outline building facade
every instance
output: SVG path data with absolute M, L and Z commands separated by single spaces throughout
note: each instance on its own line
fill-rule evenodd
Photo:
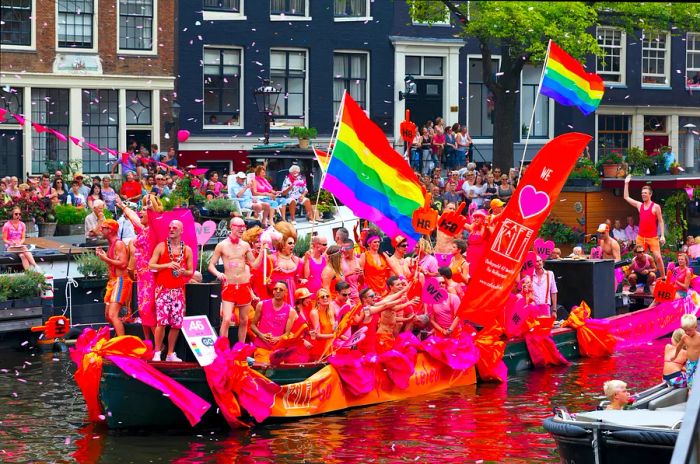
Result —
M 74 162 L 75 167 L 85 173 L 97 174 L 110 172 L 109 151 L 123 152 L 132 140 L 144 145 L 166 143 L 163 127 L 172 120 L 170 106 L 173 96 L 175 55 L 177 50 L 174 31 L 176 2 L 167 0 L 10 0 L 0 3 L 0 15 L 3 25 L 0 29 L 0 107 L 27 120 L 24 126 L 10 116 L 0 124 L 0 175 L 17 175 L 38 174 L 53 169 L 61 163 Z M 51 133 L 37 131 L 30 122 L 74 138 L 77 143 L 62 140 Z M 93 144 L 100 149 L 90 149 L 84 142 Z

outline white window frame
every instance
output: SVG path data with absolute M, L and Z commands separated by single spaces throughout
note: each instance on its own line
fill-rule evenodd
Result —
M 310 21 L 313 19 L 310 15 L 310 9 L 309 0 L 305 0 L 305 16 L 294 16 L 290 15 L 290 16 L 283 14 L 274 14 L 270 13 L 270 21 Z M 268 9 L 270 6 L 270 0 L 265 0 L 268 4 Z
M 366 99 L 364 111 L 369 117 L 370 111 L 370 106 L 371 98 L 370 91 L 371 87 L 370 82 L 371 77 L 370 52 L 365 50 L 341 49 L 333 49 L 333 55 L 337 54 L 361 54 L 366 56 L 366 76 L 367 76 L 365 84 L 366 90 L 365 88 Z M 334 118 L 337 116 L 334 114 Z
M 544 136 L 530 136 L 528 140 L 539 141 L 545 140 L 549 140 L 553 138 L 554 130 L 554 120 L 555 104 L 554 100 L 543 95 L 539 95 L 539 88 L 537 88 L 537 92 L 535 100 L 539 103 L 542 98 L 548 98 L 548 115 L 547 134 Z M 521 125 L 520 138 L 522 144 L 527 137 L 522 136 L 522 125 L 528 125 L 528 130 L 531 117 L 531 114 L 523 114 L 523 94 L 524 96 L 523 87 L 523 74 L 524 70 L 521 70 L 520 77 L 520 100 L 519 104 L 520 112 L 520 121 Z M 542 72 L 543 65 L 539 65 L 535 68 L 539 68 Z M 533 84 L 527 84 L 529 88 Z
M 690 86 L 687 81 L 692 78 L 696 73 L 700 73 L 700 67 L 694 68 L 688 68 L 688 59 L 689 55 L 694 54 L 698 54 L 698 59 L 700 62 L 700 32 L 688 32 L 686 35 L 686 73 L 685 75 L 686 89 L 697 89 L 698 85 Z M 690 37 L 694 36 L 695 38 L 694 42 L 698 48 L 693 50 L 689 50 L 687 44 L 690 43 Z
M 152 0 L 153 4 L 152 37 L 152 46 L 150 50 L 145 49 L 141 50 L 121 49 L 120 46 L 120 23 L 119 25 L 120 17 L 120 1 L 116 0 L 117 8 L 117 18 L 116 37 L 117 53 L 121 55 L 157 55 L 158 53 L 158 11 L 158 0 Z
M 644 65 L 644 50 L 663 50 L 656 48 L 644 48 L 644 39 L 641 40 L 641 55 L 640 66 L 641 88 L 660 88 L 669 89 L 671 88 L 670 73 L 670 61 L 671 55 L 670 53 L 671 37 L 669 32 L 665 32 L 665 48 L 663 49 L 664 53 L 664 83 L 645 83 L 644 80 L 645 75 L 655 77 L 660 76 L 657 74 L 653 75 L 643 73 Z M 656 40 L 650 40 L 649 43 L 650 43 Z
M 58 1 L 55 1 L 55 48 L 57 52 L 64 53 L 97 53 L 99 47 L 98 36 L 99 26 L 98 28 L 99 18 L 99 0 L 92 0 L 93 4 L 93 22 L 92 26 L 93 48 L 83 48 L 61 47 L 59 45 L 59 19 Z
M 269 49 L 270 68 L 271 70 L 271 55 L 273 51 L 281 51 L 285 52 L 288 51 L 305 52 L 305 71 L 304 94 L 304 113 L 303 124 L 305 127 L 309 127 L 309 86 L 310 77 L 309 73 L 310 55 L 310 50 L 306 48 L 284 47 L 275 47 Z M 275 126 L 274 124 L 271 124 L 270 131 L 286 131 L 295 126 L 287 125 Z M 281 94 L 279 98 L 284 98 L 284 95 Z M 275 119 L 274 114 L 272 119 Z
M 607 31 L 620 32 L 620 46 L 604 46 L 600 44 L 600 40 L 598 43 L 601 48 L 608 49 L 614 48 L 619 49 L 620 65 L 619 72 L 598 70 L 598 57 L 596 57 L 596 73 L 604 72 L 606 74 L 617 74 L 621 77 L 619 81 L 604 81 L 605 85 L 609 87 L 622 87 L 626 86 L 626 33 L 624 29 L 607 26 L 598 26 L 596 30 L 596 37 L 600 37 L 602 31 Z
M 208 124 L 204 115 L 204 64 L 202 64 L 201 84 L 202 106 L 201 110 L 203 129 L 206 130 L 219 130 L 240 129 L 244 129 L 244 104 L 245 100 L 243 92 L 245 65 L 244 55 L 245 51 L 243 47 L 212 45 L 214 44 L 208 44 L 203 46 L 202 51 L 202 61 L 204 58 L 204 49 L 212 49 L 219 50 L 223 49 L 232 50 L 239 50 L 240 56 L 239 101 L 239 125 L 223 125 L 225 124 L 215 125 Z
M 31 24 L 31 38 L 30 45 L 14 45 L 8 44 L 0 45 L 0 50 L 7 50 L 30 51 L 36 51 L 36 16 L 37 18 L 36 0 L 32 0 L 32 10 L 30 18 Z
M 336 17 L 334 13 L 334 22 L 362 22 L 371 21 L 374 19 L 371 15 L 371 0 L 365 0 L 366 6 L 366 16 L 348 17 Z
M 216 11 L 202 10 L 203 20 L 208 21 L 234 21 L 247 20 L 245 13 L 245 0 L 240 0 L 240 7 L 239 12 Z
M 469 87 L 471 83 L 470 78 L 470 62 L 473 60 L 483 61 L 483 56 L 480 54 L 468 54 L 466 58 L 466 75 L 465 79 L 467 94 L 470 92 Z M 480 142 L 478 143 L 493 144 L 493 135 L 487 136 L 476 135 L 472 136 Z M 502 63 L 502 55 L 492 55 L 490 59 L 497 64 L 495 65 L 496 72 L 500 72 L 500 67 Z M 471 122 L 472 118 L 469 109 L 469 101 L 465 101 L 466 120 Z M 470 128 L 470 136 L 472 132 Z
M 451 19 L 450 15 L 451 15 L 450 11 L 446 6 L 444 7 L 445 11 L 445 19 L 442 21 L 436 21 L 429 24 L 428 22 L 418 21 L 414 20 L 411 12 L 413 8 L 413 4 L 409 4 L 409 14 L 411 17 L 412 25 L 417 26 L 430 26 L 447 27 L 451 27 Z

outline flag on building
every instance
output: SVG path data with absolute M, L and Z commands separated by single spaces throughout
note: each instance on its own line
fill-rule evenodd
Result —
M 375 224 L 387 235 L 393 238 L 399 234 L 407 237 L 410 247 L 421 237 L 412 225 L 412 213 L 424 204 L 424 189 L 406 161 L 391 146 L 382 130 L 367 117 L 365 113 L 346 92 L 338 133 L 322 187 L 332 193 L 358 216 Z
M 546 61 L 542 83 L 540 89 L 540 93 L 553 99 L 560 104 L 568 106 L 576 106 L 585 116 L 596 110 L 602 99 L 604 92 L 604 86 L 602 78 L 596 74 L 586 72 L 581 64 L 557 45 L 550 41 L 549 51 Z

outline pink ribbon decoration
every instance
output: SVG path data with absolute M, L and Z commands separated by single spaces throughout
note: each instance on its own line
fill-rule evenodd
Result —
M 68 137 L 74 144 L 75 145 L 82 148 L 82 141 L 81 139 L 74 136 L 69 135 Z
M 12 115 L 17 122 L 21 125 L 24 126 L 25 124 L 25 119 L 23 116 L 16 114 L 12 114 Z
M 185 415 L 192 426 L 196 425 L 211 405 L 169 377 L 148 364 L 146 360 L 152 358 L 152 349 L 136 336 L 121 336 L 110 339 L 109 327 L 104 327 L 98 332 L 93 329 L 85 329 L 76 342 L 75 347 L 69 350 L 71 359 L 76 363 L 77 367 L 74 377 L 82 392 L 88 407 L 88 414 L 91 421 L 103 420 L 101 404 L 98 400 L 103 360 L 113 361 L 127 375 L 159 390 L 175 404 Z
M 434 359 L 448 366 L 454 370 L 462 370 L 467 369 L 475 365 L 479 358 L 479 353 L 474 343 L 472 335 L 464 331 L 458 339 L 430 336 L 422 342 L 422 346 L 425 352 Z
M 376 369 L 376 362 L 371 361 L 374 355 L 364 355 L 358 351 L 350 351 L 338 353 L 328 358 L 328 362 L 336 370 L 343 385 L 343 389 L 351 396 L 360 396 L 368 393 L 374 389 L 376 381 L 375 373 Z
M 270 415 L 275 395 L 280 391 L 281 387 L 261 374 L 253 370 L 248 364 L 246 358 L 252 357 L 255 350 L 254 346 L 241 343 L 236 343 L 233 348 L 229 349 L 229 340 L 225 337 L 221 337 L 214 343 L 217 356 L 212 364 L 204 367 L 207 381 L 223 416 L 232 427 L 239 425 L 248 426 L 239 419 L 242 413 L 241 406 L 260 423 Z
M 55 137 L 64 142 L 68 142 L 68 138 L 62 133 L 54 129 L 49 128 L 48 131 L 50 133 L 54 135 Z
M 566 365 L 570 364 L 558 350 L 551 336 L 551 332 L 554 320 L 553 318 L 540 318 L 530 318 L 527 322 L 529 329 L 524 335 L 524 337 L 529 354 L 534 366 L 539 367 L 550 365 Z
M 85 141 L 84 144 L 86 146 L 91 150 L 101 155 L 103 154 L 102 150 L 95 144 L 90 142 Z
M 50 130 L 48 128 L 38 123 L 34 122 L 31 123 L 32 126 L 38 134 L 39 133 L 48 132 Z

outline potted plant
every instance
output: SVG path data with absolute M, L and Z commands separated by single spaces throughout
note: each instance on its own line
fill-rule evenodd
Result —
M 47 288 L 46 279 L 44 275 L 38 272 L 32 271 L 26 271 L 22 273 L 12 274 L 7 274 L 0 276 L 0 297 L 4 298 L 2 309 L 7 309 L 10 305 L 14 308 L 29 308 L 41 306 L 41 294 Z
M 622 156 L 615 150 L 608 152 L 600 158 L 596 166 L 598 170 L 603 172 L 603 176 L 607 178 L 613 177 L 617 177 L 619 171 L 621 167 L 623 160 Z
M 566 183 L 567 186 L 586 187 L 598 185 L 600 184 L 600 177 L 598 172 L 595 167 L 595 165 L 588 157 L 582 156 L 577 162 L 569 176 Z
M 309 144 L 309 139 L 317 137 L 317 130 L 314 128 L 309 128 L 302 126 L 297 127 L 292 127 L 289 133 L 291 137 L 297 137 L 299 141 L 299 147 L 303 149 L 308 148 Z
M 335 203 L 333 195 L 329 192 L 325 190 L 321 190 L 318 200 L 315 206 L 316 210 L 315 217 L 321 217 L 324 219 L 333 219 L 335 210 Z
M 57 221 L 55 213 L 55 205 L 51 200 L 45 199 L 40 199 L 37 203 L 39 204 L 40 210 L 35 217 L 37 222 L 39 234 L 40 237 L 50 237 L 55 235 L 57 225 Z
M 670 166 L 669 169 L 670 174 L 675 175 L 676 175 L 680 174 L 681 170 L 681 166 L 680 165 L 677 161 L 673 161 Z
M 649 175 L 654 164 L 654 158 L 648 155 L 642 148 L 636 147 L 627 148 L 625 155 L 625 160 L 629 168 L 630 174 L 637 176 Z
M 107 275 L 109 270 L 106 263 L 99 258 L 94 252 L 89 251 L 77 255 L 75 261 L 77 265 L 77 270 L 85 277 L 80 280 L 80 286 L 86 288 L 105 287 Z
M 237 205 L 229 198 L 222 197 L 220 198 L 215 198 L 205 203 L 201 210 L 201 214 L 203 217 L 224 218 L 230 218 L 232 212 L 238 212 Z
M 57 205 L 55 208 L 55 215 L 57 222 L 56 235 L 84 235 L 84 223 L 85 219 L 89 213 L 85 208 L 76 207 L 72 205 Z

